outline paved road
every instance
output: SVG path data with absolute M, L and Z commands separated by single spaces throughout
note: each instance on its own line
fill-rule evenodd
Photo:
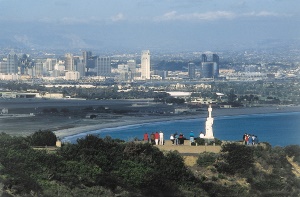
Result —
M 73 107 L 80 106 L 122 106 L 127 107 L 125 106 L 130 106 L 133 104 L 144 104 L 148 103 L 149 100 L 145 99 L 141 99 L 131 100 L 132 99 L 124 100 L 87 100 L 65 99 L 0 99 L 0 109 L 6 108 L 10 109 L 25 108 L 29 108 L 50 107 L 70 107 L 75 106 Z

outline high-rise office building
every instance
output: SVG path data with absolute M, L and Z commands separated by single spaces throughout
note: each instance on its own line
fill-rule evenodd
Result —
M 8 54 L 7 59 L 7 63 L 6 67 L 7 65 L 6 73 L 13 74 L 17 74 L 18 72 L 18 65 L 19 63 L 17 55 L 13 52 L 12 52 Z
M 89 60 L 92 56 L 92 52 L 90 51 L 84 51 L 82 52 L 83 62 L 82 61 L 83 65 L 87 70 L 88 71 L 90 67 L 89 66 Z M 95 63 L 94 66 L 92 68 L 96 67 L 95 66 Z
M 111 61 L 110 57 L 98 57 L 97 60 L 97 76 L 110 76 L 111 74 Z
M 69 53 L 68 53 L 66 54 L 65 55 L 65 70 L 70 71 L 75 71 L 75 67 L 74 62 L 73 55 Z
M 150 51 L 148 50 L 144 50 L 146 51 L 142 51 L 141 58 L 141 79 L 145 80 L 150 79 Z
M 34 66 L 32 70 L 33 70 L 33 74 L 32 77 L 39 77 L 43 76 L 43 69 L 44 65 L 42 61 L 36 61 L 34 64 Z
M 129 79 L 133 80 L 136 76 L 136 69 L 137 71 L 136 66 L 136 61 L 134 60 L 128 60 L 127 63 L 129 71 Z
M 0 63 L 0 73 L 7 73 L 7 61 L 3 61 L 1 62 Z
M 213 54 L 212 58 L 213 56 L 213 62 L 215 63 L 213 69 L 213 77 L 216 78 L 219 76 L 219 56 L 217 54 Z
M 202 62 L 207 62 L 207 55 L 206 54 L 202 54 L 201 59 Z
M 219 56 L 217 54 L 213 54 L 212 56 L 213 58 L 213 62 L 217 62 L 215 63 L 219 64 Z
M 194 79 L 196 76 L 196 71 L 195 73 L 196 68 L 194 63 L 188 63 L 188 75 L 190 79 Z
M 83 61 L 84 63 L 84 61 L 82 57 L 76 57 L 75 59 L 74 57 L 75 69 L 75 70 L 79 72 L 80 76 L 79 74 L 80 78 L 84 76 L 85 76 L 85 67 Z
M 54 70 L 54 67 L 57 63 L 57 59 L 47 58 L 45 62 L 47 72 L 48 71 L 50 71 Z
M 219 56 L 217 54 L 213 54 L 212 57 L 212 61 L 208 62 L 207 59 L 207 57 L 204 53 L 202 56 L 202 68 L 201 77 L 204 78 L 217 78 L 219 75 Z
M 201 77 L 204 78 L 213 78 L 213 74 L 214 62 L 202 62 L 202 68 Z

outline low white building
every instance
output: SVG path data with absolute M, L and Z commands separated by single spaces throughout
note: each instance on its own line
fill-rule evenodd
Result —
M 69 71 L 65 73 L 65 79 L 68 80 L 79 80 L 80 78 L 80 73 L 77 71 Z

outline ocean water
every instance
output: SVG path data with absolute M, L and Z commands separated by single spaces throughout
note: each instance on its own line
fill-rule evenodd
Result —
M 253 134 L 258 136 L 260 142 L 267 142 L 274 146 L 300 145 L 300 112 L 290 112 L 288 113 L 255 114 L 248 115 L 226 116 L 214 117 L 214 123 L 213 127 L 214 137 L 223 140 L 237 141 L 242 140 L 243 133 Z M 163 131 L 165 139 L 169 139 L 170 135 L 176 132 L 179 133 L 183 133 L 188 139 L 190 131 L 194 131 L 195 136 L 199 136 L 200 132 L 204 131 L 206 118 L 195 119 L 179 120 L 160 122 L 140 124 L 97 130 L 66 137 L 62 140 L 68 142 L 75 143 L 78 138 L 84 137 L 88 134 L 98 135 L 101 137 L 109 136 L 113 138 L 117 138 L 129 141 L 135 138 L 142 139 L 145 132 L 150 133 L 158 131 Z

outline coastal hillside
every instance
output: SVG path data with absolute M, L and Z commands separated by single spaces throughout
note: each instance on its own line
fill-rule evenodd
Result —
M 272 147 L 266 143 L 255 146 L 247 146 L 236 143 L 227 143 L 222 145 L 220 152 L 205 152 L 192 155 L 196 162 L 192 165 L 187 165 L 183 159 L 187 157 L 175 150 L 170 151 L 162 150 L 148 143 L 125 142 L 121 140 L 108 137 L 104 138 L 90 135 L 78 140 L 76 144 L 66 144 L 59 148 L 49 148 L 56 143 L 56 137 L 53 132 L 45 132 L 39 131 L 27 137 L 16 137 L 1 132 L 0 137 L 0 196 L 118 196 L 122 197 L 143 196 L 176 196 L 180 197 L 201 196 L 255 196 L 299 196 L 300 190 L 300 146 L 294 145 L 283 147 Z

